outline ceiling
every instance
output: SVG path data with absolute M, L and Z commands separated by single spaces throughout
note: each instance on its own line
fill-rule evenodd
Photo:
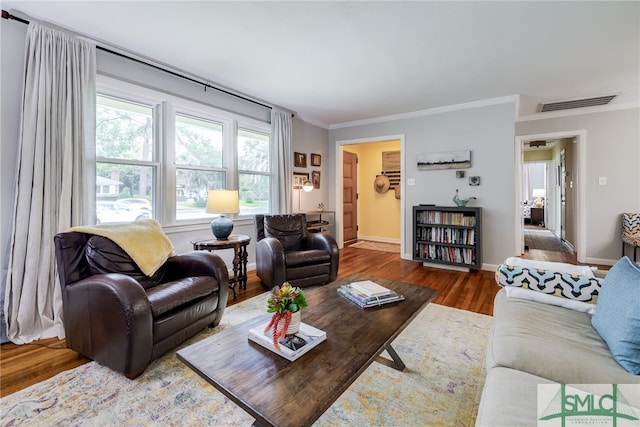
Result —
M 266 103 L 294 111 L 301 119 L 328 128 L 341 124 L 511 96 L 522 95 L 518 115 L 535 114 L 538 103 L 612 94 L 620 94 L 611 105 L 637 105 L 640 99 L 640 2 L 458 2 L 454 1 L 358 2 L 292 1 L 288 2 L 146 1 L 2 1 L 2 8 L 17 15 L 21 12 L 158 61 Z

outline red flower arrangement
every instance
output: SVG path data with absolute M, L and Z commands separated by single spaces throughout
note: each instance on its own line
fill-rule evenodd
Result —
M 275 349 L 280 350 L 278 340 L 284 337 L 291 321 L 292 313 L 297 312 L 303 308 L 307 307 L 307 303 L 303 291 L 298 287 L 293 287 L 288 281 L 279 286 L 275 286 L 268 295 L 267 302 L 267 312 L 274 313 L 269 323 L 264 331 L 266 332 L 272 327 L 273 342 Z M 284 323 L 280 329 L 280 321 L 284 319 Z

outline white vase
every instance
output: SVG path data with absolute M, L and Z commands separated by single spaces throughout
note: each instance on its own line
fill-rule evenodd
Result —
M 299 331 L 301 320 L 301 309 L 296 312 L 292 313 L 290 322 L 285 334 L 290 335 L 297 333 Z M 283 318 L 278 321 L 278 331 L 283 330 L 285 322 L 285 318 Z

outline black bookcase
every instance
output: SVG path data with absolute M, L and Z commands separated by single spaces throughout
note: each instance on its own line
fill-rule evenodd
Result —
M 443 264 L 474 269 L 480 269 L 482 265 L 481 236 L 482 225 L 481 208 L 477 207 L 452 207 L 421 205 L 413 207 L 413 226 L 414 236 L 413 259 L 428 263 Z

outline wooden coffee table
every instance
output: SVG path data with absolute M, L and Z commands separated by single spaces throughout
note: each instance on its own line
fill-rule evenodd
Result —
M 309 306 L 302 312 L 302 321 L 327 332 L 327 339 L 298 360 L 291 362 L 248 339 L 248 331 L 252 328 L 266 323 L 270 317 L 268 313 L 226 329 L 215 335 L 178 351 L 177 357 L 248 413 L 256 419 L 255 425 L 291 427 L 311 426 L 372 362 L 377 361 L 400 370 L 404 370 L 404 364 L 390 344 L 435 296 L 436 290 L 360 274 L 355 274 L 327 285 L 304 290 Z M 403 295 L 405 300 L 397 303 L 375 308 L 362 309 L 339 295 L 336 290 L 340 286 L 356 280 L 372 280 Z M 385 350 L 394 360 L 389 360 L 379 355 Z

